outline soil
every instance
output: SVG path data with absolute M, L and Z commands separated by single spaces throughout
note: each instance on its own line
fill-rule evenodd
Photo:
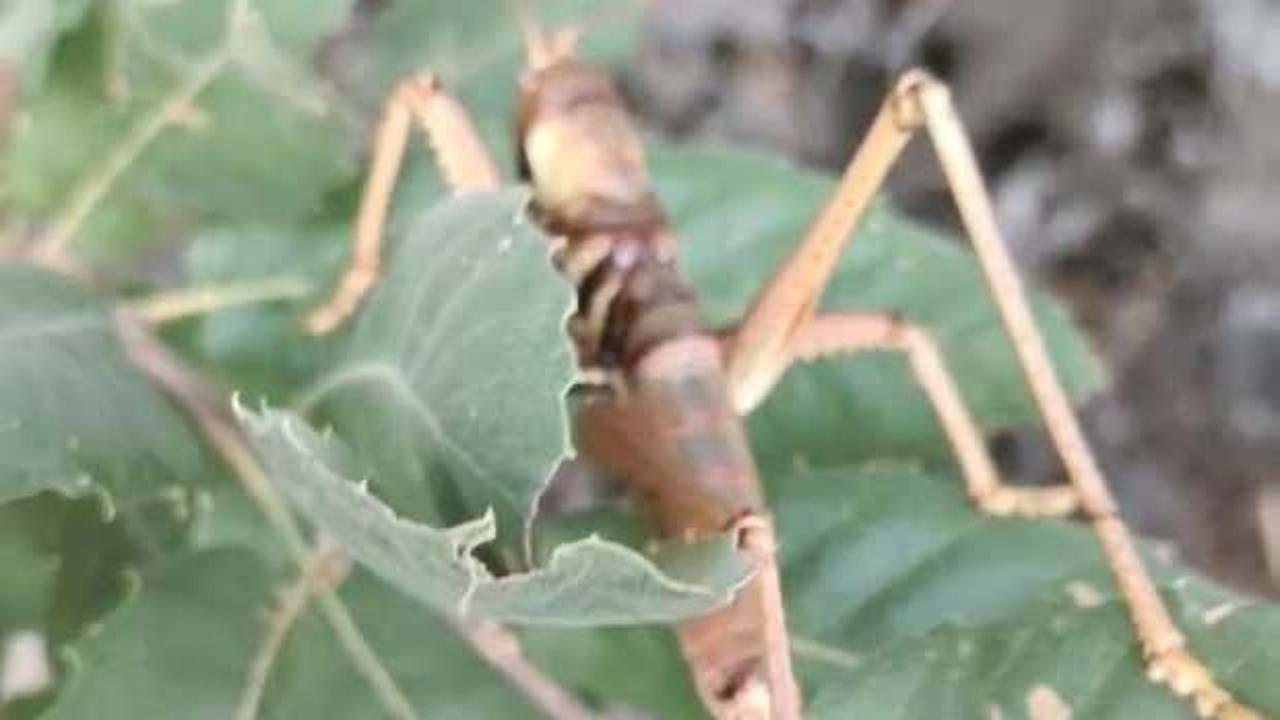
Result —
M 839 169 L 851 153 L 894 75 L 910 65 L 923 65 L 950 84 L 990 181 L 1000 220 L 1019 265 L 1065 299 L 1112 371 L 1111 386 L 1084 409 L 1087 428 L 1129 519 L 1148 536 L 1171 539 L 1183 557 L 1213 575 L 1252 592 L 1280 595 L 1280 345 L 1280 68 L 1280 47 L 1267 40 L 1280 32 L 1280 6 L 1261 0 L 1127 0 L 1123 4 L 1097 0 L 755 0 L 747 13 L 736 0 L 658 0 L 626 84 L 640 113 L 654 130 L 678 140 L 728 142 L 771 147 L 820 168 Z M 949 198 L 925 143 L 916 143 L 889 185 L 899 205 L 928 222 L 959 229 Z M 1012 474 L 1041 482 L 1061 481 L 1061 472 L 1038 433 L 1023 432 L 995 442 Z

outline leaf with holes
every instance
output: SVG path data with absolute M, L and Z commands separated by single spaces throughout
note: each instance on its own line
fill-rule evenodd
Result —
M 297 418 L 274 412 L 250 413 L 242 410 L 239 416 L 275 484 L 301 514 L 374 573 L 440 613 L 508 622 L 563 626 L 589 626 L 674 621 L 724 605 L 749 574 L 728 537 L 693 545 L 669 546 L 667 552 L 648 557 L 619 544 L 592 537 L 558 546 L 544 566 L 496 579 L 477 556 L 477 549 L 494 540 L 497 531 L 492 513 L 459 525 L 440 529 L 398 518 L 389 507 L 337 471 L 344 453 L 333 438 L 322 439 Z

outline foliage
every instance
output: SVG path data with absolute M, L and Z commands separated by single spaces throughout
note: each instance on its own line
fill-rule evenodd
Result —
M 533 703 L 458 630 L 479 619 L 515 625 L 527 657 L 595 708 L 633 707 L 666 718 L 701 714 L 666 624 L 725 602 L 746 572 L 723 537 L 694 545 L 648 543 L 625 506 L 569 517 L 539 513 L 539 500 L 568 448 L 562 396 L 574 375 L 561 324 L 572 295 L 546 261 L 546 239 L 524 219 L 524 191 L 443 200 L 427 163 L 411 161 L 393 215 L 386 276 L 348 330 L 322 341 L 302 335 L 297 320 L 332 284 L 345 257 L 361 156 L 378 99 L 404 74 L 428 66 L 457 88 L 502 158 L 509 154 L 510 97 L 521 53 L 518 33 L 500 27 L 507 3 L 401 1 L 370 15 L 351 0 L 269 0 L 167 3 L 0 0 L 0 62 L 21 65 L 20 110 L 4 145 L 3 248 L 29 245 L 94 275 L 87 283 L 14 262 L 0 270 L 0 634 L 36 628 L 55 648 L 54 684 L 40 697 L 0 701 L 0 715 L 64 717 L 250 717 L 373 716 L 472 717 L 537 717 Z M 898 357 L 871 355 L 825 361 L 791 372 L 748 425 L 782 537 L 781 557 L 798 669 L 813 717 L 937 717 L 937 710 L 1025 716 L 1032 693 L 1053 691 L 1081 717 L 1189 717 L 1189 709 L 1144 679 L 1125 616 L 1091 535 L 1068 523 L 989 520 L 966 504 L 935 421 Z M 860 231 L 823 302 L 834 308 L 895 308 L 935 332 L 979 421 L 990 431 L 1036 420 L 974 261 L 956 244 L 878 204 Z M 789 248 L 832 185 L 830 180 L 750 153 L 653 147 L 653 174 L 711 322 L 730 322 Z M 1231 594 L 1150 552 L 1162 589 L 1192 640 L 1226 685 L 1257 706 L 1279 713 L 1280 609 Z M 182 397 L 120 330 L 121 317 L 167 317 L 141 295 L 182 285 L 294 289 L 264 301 L 167 321 L 161 335 L 223 405 L 239 390 L 239 456 Z M 605 61 L 624 59 L 636 20 L 628 5 L 603 0 L 539 2 L 543 20 L 587 22 L 586 52 Z M 1101 381 L 1099 369 L 1061 309 L 1042 296 L 1034 302 L 1062 378 L 1078 399 Z M 355 565 L 333 561 L 334 542 Z

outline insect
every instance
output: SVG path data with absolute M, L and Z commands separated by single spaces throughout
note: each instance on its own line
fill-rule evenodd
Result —
M 1080 512 L 1093 526 L 1128 609 L 1151 678 L 1188 698 L 1205 718 L 1257 718 L 1225 692 L 1190 651 L 1143 566 L 1049 361 L 1017 276 L 1002 243 L 974 154 L 944 85 L 921 71 L 908 71 L 894 86 L 828 202 L 792 254 L 760 291 L 737 326 L 719 331 L 702 324 L 694 291 L 679 274 L 674 243 L 649 184 L 641 144 L 608 74 L 575 58 L 573 30 L 544 35 L 530 26 L 527 34 L 527 68 L 520 80 L 517 131 L 520 172 L 535 190 L 532 214 L 554 240 L 554 262 L 578 290 L 578 304 L 567 325 L 583 369 L 605 379 L 576 409 L 576 442 L 588 459 L 623 478 L 645 500 L 654 525 L 664 536 L 688 538 L 729 531 L 755 568 L 755 576 L 728 607 L 682 624 L 676 632 L 702 701 L 716 718 L 799 718 L 803 709 L 791 667 L 772 527 L 739 417 L 757 406 L 790 365 L 821 356 L 877 349 L 902 352 L 935 411 L 963 474 L 968 495 L 981 510 L 994 515 L 1057 516 Z M 931 139 L 1030 389 L 1070 477 L 1069 487 L 1025 488 L 1004 485 L 935 343 L 926 331 L 891 313 L 819 312 L 818 302 L 846 242 L 905 145 L 921 129 Z M 323 333 L 342 323 L 377 279 L 386 211 L 413 122 L 427 135 L 448 185 L 455 192 L 494 190 L 501 185 L 498 169 L 462 107 L 428 74 L 402 82 L 388 102 L 379 130 L 356 226 L 353 258 L 332 299 L 308 318 L 309 329 Z

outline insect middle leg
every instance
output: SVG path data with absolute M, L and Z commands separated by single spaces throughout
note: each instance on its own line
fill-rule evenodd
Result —
M 793 360 L 834 352 L 881 347 L 903 350 L 934 408 L 957 455 L 971 495 L 986 511 L 1040 515 L 1070 512 L 1077 503 L 1091 521 L 1130 614 L 1151 678 L 1192 699 L 1200 716 L 1217 719 L 1258 717 L 1218 686 L 1209 671 L 1185 648 L 1185 641 L 1143 565 L 1055 373 L 1010 258 L 1001 239 L 974 154 L 945 87 L 921 71 L 907 73 L 891 93 L 833 195 L 794 254 L 761 291 L 736 331 L 726 342 L 726 365 L 735 406 L 743 413 L 756 406 Z M 924 332 L 888 315 L 817 315 L 816 306 L 850 234 L 910 138 L 923 127 L 932 141 L 1028 385 L 1070 479 L 1071 488 L 1014 488 L 999 483 L 978 433 L 936 349 Z
M 443 91 L 435 77 L 422 73 L 401 83 L 387 102 L 377 132 L 371 165 L 365 182 L 361 204 L 355 227 L 352 258 L 336 290 L 327 303 L 311 312 L 305 320 L 306 329 L 315 334 L 331 332 L 350 316 L 376 281 L 380 267 L 382 242 L 388 208 L 414 121 L 425 135 L 448 188 L 454 193 L 494 190 L 502 184 L 497 166 L 463 107 L 458 101 Z
M 969 411 L 936 343 L 927 331 L 891 313 L 834 313 L 818 315 L 799 329 L 791 343 L 791 361 L 805 361 L 832 354 L 880 350 L 904 353 L 914 377 L 930 402 L 961 469 L 969 497 L 984 511 L 999 516 L 1013 515 L 1027 517 L 1067 515 L 1077 509 L 1077 495 L 1070 486 L 1028 488 L 1008 485 L 1002 481 L 988 451 L 981 431 Z

